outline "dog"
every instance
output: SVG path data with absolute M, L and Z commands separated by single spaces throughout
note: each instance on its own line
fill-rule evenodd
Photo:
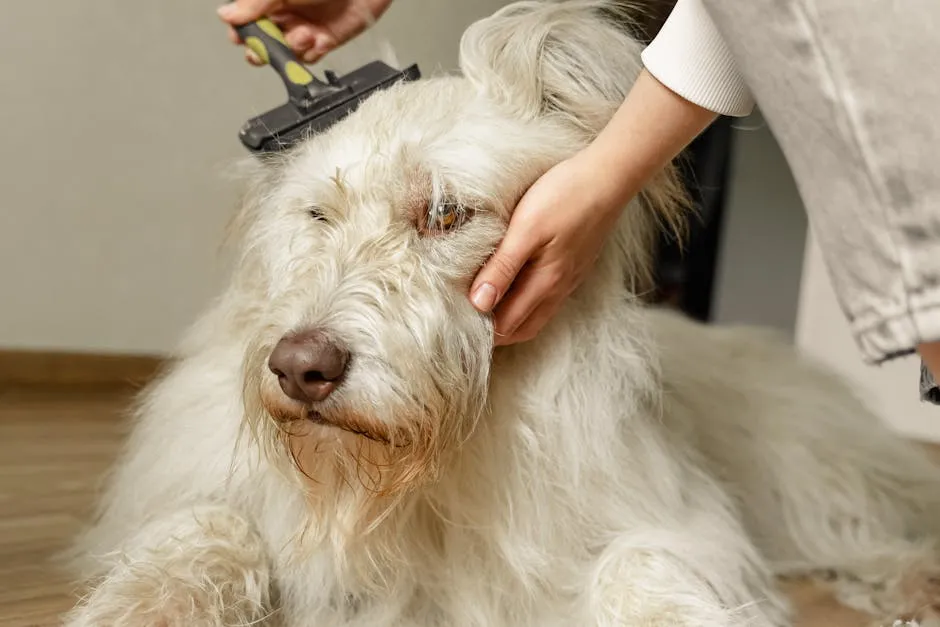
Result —
M 650 273 L 654 237 L 663 228 L 680 228 L 687 212 L 675 167 L 668 169 L 627 206 L 589 275 L 537 338 L 496 349 L 493 322 L 468 302 L 469 283 L 502 238 L 516 202 L 541 173 L 585 147 L 611 117 L 642 68 L 626 2 L 521 0 L 470 25 L 459 42 L 460 72 L 396 85 L 371 97 L 340 123 L 280 156 L 247 166 L 245 192 L 230 232 L 237 250 L 230 284 L 187 333 L 164 372 L 138 397 L 130 437 L 109 475 L 95 519 L 74 542 L 75 574 L 88 590 L 64 620 L 71 627 L 207 627 L 263 625 L 294 627 L 549 627 L 561 626 L 780 627 L 794 624 L 793 609 L 777 584 L 780 577 L 807 576 L 827 583 L 839 599 L 881 621 L 926 618 L 932 610 L 938 561 L 933 547 L 940 518 L 940 473 L 926 452 L 889 430 L 844 381 L 765 329 L 707 326 L 641 302 L 639 291 Z

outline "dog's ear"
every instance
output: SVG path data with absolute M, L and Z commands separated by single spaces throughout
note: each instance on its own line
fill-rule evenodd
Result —
M 513 114 L 528 118 L 543 115 L 559 115 L 592 135 L 600 131 L 623 100 L 641 70 L 639 27 L 633 18 L 631 4 L 622 0 L 521 0 L 513 3 L 474 23 L 465 32 L 460 41 L 460 67 L 464 76 L 479 87 L 489 98 L 512 108 Z
M 602 130 L 619 107 L 642 70 L 643 29 L 636 18 L 640 16 L 636 0 L 519 0 L 472 24 L 465 32 L 460 43 L 460 68 L 465 78 L 472 82 L 487 98 L 508 109 L 511 115 L 526 119 L 550 116 L 563 121 L 582 133 L 585 144 Z M 645 212 L 634 212 L 625 217 L 630 224 L 619 230 L 618 244 L 623 250 L 622 256 L 632 278 L 646 285 L 650 283 L 651 252 L 658 223 L 683 241 L 687 213 L 692 207 L 677 168 L 672 164 L 658 173 L 638 195 Z

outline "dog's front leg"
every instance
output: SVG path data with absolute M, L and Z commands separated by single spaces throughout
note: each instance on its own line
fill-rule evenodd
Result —
M 662 527 L 632 530 L 613 541 L 602 554 L 588 584 L 586 602 L 588 619 L 583 623 L 603 627 L 787 627 L 791 624 L 788 605 L 739 529 L 715 526 L 718 521 L 699 521 L 671 530 Z
M 261 540 L 246 520 L 227 506 L 205 505 L 188 508 L 159 518 L 142 527 L 115 555 L 97 556 L 106 561 L 107 570 L 65 621 L 66 627 L 214 627 L 238 625 L 265 625 L 271 610 L 271 575 Z

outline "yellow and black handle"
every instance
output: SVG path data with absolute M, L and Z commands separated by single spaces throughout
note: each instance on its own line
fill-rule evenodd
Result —
M 289 47 L 281 30 L 269 18 L 262 18 L 235 28 L 244 43 L 265 63 L 270 65 L 280 76 L 287 90 L 290 101 L 300 107 L 310 106 L 317 97 L 335 91 L 335 87 L 318 80 L 297 58 Z

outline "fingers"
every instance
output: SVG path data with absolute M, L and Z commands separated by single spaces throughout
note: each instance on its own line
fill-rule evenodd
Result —
M 244 52 L 245 60 L 250 64 L 254 66 L 260 66 L 265 65 L 263 61 L 254 51 L 249 48 L 245 48 Z M 244 43 L 234 27 L 229 26 L 227 33 L 228 38 L 232 44 L 241 45 Z
M 551 265 L 537 265 L 527 267 L 514 281 L 511 289 L 495 311 L 495 321 L 496 345 L 503 345 L 515 342 L 517 334 L 539 328 L 537 312 L 543 317 L 551 311 L 554 301 L 560 301 L 566 292 L 560 284 L 561 278 L 558 270 Z
M 246 48 L 245 51 L 245 60 L 250 64 L 256 67 L 260 67 L 266 64 L 253 50 Z
M 312 63 L 319 59 L 332 46 L 328 46 L 326 40 L 330 39 L 329 35 L 309 22 L 290 12 L 281 11 L 268 14 L 269 19 L 279 27 L 283 33 L 288 47 L 305 62 Z M 247 62 L 255 66 L 261 66 L 265 63 L 250 49 L 246 48 L 244 55 Z M 229 25 L 227 35 L 230 42 L 237 45 L 245 44 L 234 27 Z
M 312 32 L 304 42 L 302 46 L 298 46 L 297 53 L 304 63 L 313 64 L 338 46 L 336 39 L 328 32 Z
M 313 63 L 325 54 L 325 52 L 333 47 L 328 45 L 328 40 L 332 39 L 328 33 L 313 23 L 294 14 L 273 14 L 272 19 L 281 29 L 284 34 L 287 44 L 298 58 L 305 63 Z
M 392 0 L 366 0 L 363 5 L 337 0 L 237 0 L 225 4 L 218 9 L 219 16 L 230 26 L 228 37 L 235 44 L 243 44 L 234 27 L 266 16 L 281 28 L 290 49 L 305 63 L 311 64 L 362 32 L 385 12 Z M 263 64 L 253 52 L 245 51 L 246 59 L 254 65 Z
M 269 11 L 280 4 L 280 0 L 236 0 L 222 5 L 217 10 L 218 15 L 230 25 L 242 25 L 265 16 Z
M 288 45 L 295 53 L 301 56 L 315 46 L 317 42 L 319 31 L 313 25 L 298 20 L 298 21 L 289 22 L 282 27 Z
M 564 299 L 556 297 L 543 299 L 536 308 L 515 331 L 508 335 L 497 334 L 495 340 L 496 346 L 504 346 L 529 341 L 535 338 L 555 315 L 560 308 Z
M 319 42 L 322 47 L 329 50 L 345 43 L 361 34 L 383 15 L 390 5 L 392 0 L 366 0 L 360 3 L 348 3 L 343 11 L 334 15 L 323 23 L 325 33 L 330 39 L 324 39 Z
M 229 26 L 228 38 L 233 44 L 244 44 L 234 27 L 265 16 L 278 26 L 283 33 L 288 46 L 303 63 L 314 63 L 343 42 L 352 37 L 365 27 L 359 23 L 365 20 L 344 3 L 309 0 L 305 2 L 295 1 L 289 4 L 283 0 L 237 0 L 219 7 L 218 13 Z M 264 65 L 257 55 L 249 50 L 245 50 L 245 58 L 252 65 Z
M 540 242 L 523 224 L 511 224 L 497 249 L 477 274 L 470 291 L 471 302 L 482 313 L 489 313 L 501 300 Z

